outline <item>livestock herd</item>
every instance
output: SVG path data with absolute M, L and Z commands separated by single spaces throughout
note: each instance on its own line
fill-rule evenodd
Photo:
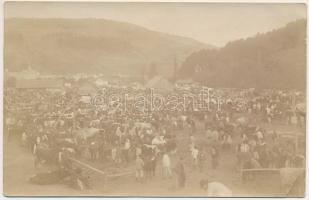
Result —
M 10 89 L 5 96 L 5 113 L 9 116 L 5 128 L 10 137 L 14 134 L 21 137 L 22 145 L 32 153 L 35 159 L 34 164 L 36 168 L 40 167 L 43 163 L 56 166 L 60 169 L 50 173 L 39 174 L 31 178 L 33 182 L 40 184 L 52 182 L 69 176 L 71 181 L 81 189 L 88 184 L 80 169 L 75 166 L 71 158 L 82 160 L 88 160 L 93 163 L 112 164 L 118 166 L 126 166 L 132 164 L 138 156 L 144 161 L 144 169 L 146 176 L 154 176 L 158 162 L 164 153 L 175 153 L 178 149 L 187 148 L 180 145 L 178 133 L 182 131 L 186 133 L 186 140 L 190 141 L 192 149 L 197 148 L 201 155 L 207 144 L 202 142 L 194 142 L 193 138 L 203 138 L 199 141 L 207 140 L 209 145 L 220 149 L 224 146 L 236 148 L 240 168 L 267 167 L 284 167 L 288 161 L 295 159 L 296 153 L 276 146 L 277 132 L 272 132 L 272 144 L 266 148 L 266 137 L 267 131 L 258 125 L 264 123 L 277 123 L 290 124 L 303 127 L 305 114 L 293 111 L 293 103 L 292 94 L 275 91 L 257 94 L 252 93 L 248 94 L 238 93 L 243 99 L 230 97 L 228 92 L 224 95 L 229 97 L 218 110 L 207 111 L 203 110 L 171 111 L 163 110 L 140 113 L 136 112 L 126 112 L 103 110 L 93 105 L 74 101 L 78 94 L 69 95 L 61 93 L 53 93 L 47 90 L 32 90 L 18 91 Z M 203 124 L 203 129 L 197 128 L 197 124 Z M 45 177 L 63 177 L 55 180 Z

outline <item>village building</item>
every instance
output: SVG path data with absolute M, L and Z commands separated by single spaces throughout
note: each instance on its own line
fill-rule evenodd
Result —
M 13 77 L 17 79 L 36 79 L 40 77 L 41 76 L 39 72 L 31 68 L 33 67 L 29 66 L 28 68 L 22 71 L 18 72 L 12 72 L 8 71 L 8 77 Z
M 64 85 L 62 80 L 60 79 L 18 79 L 17 81 L 16 79 L 16 84 L 15 88 L 18 89 L 45 89 L 49 90 L 60 91 L 64 89 Z
M 156 76 L 149 80 L 149 81 L 145 86 L 146 88 L 153 89 L 156 91 L 163 92 L 172 92 L 174 89 L 174 85 L 165 78 L 162 76 Z

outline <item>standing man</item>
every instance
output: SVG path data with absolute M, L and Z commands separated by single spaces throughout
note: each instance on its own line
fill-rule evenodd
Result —
M 192 151 L 191 149 L 193 164 L 193 169 L 196 169 L 198 165 L 198 159 L 199 151 L 197 147 L 195 146 L 193 146 Z
M 198 162 L 198 167 L 200 172 L 202 173 L 204 170 L 206 160 L 206 156 L 205 152 L 203 148 L 201 148 L 200 152 L 198 154 L 198 160 L 197 158 Z
M 174 171 L 175 169 L 176 181 L 176 187 L 179 188 L 184 188 L 185 186 L 186 178 L 184 166 L 183 161 L 183 157 L 180 157 L 180 158 L 177 164 L 176 165 Z
M 215 169 L 218 167 L 219 161 L 219 153 L 217 147 L 213 146 L 212 146 L 211 150 L 212 164 L 212 168 Z
M 131 146 L 130 139 L 127 138 L 124 145 L 123 152 L 124 160 L 127 162 L 125 163 L 129 163 L 130 160 L 129 155 L 130 148 Z
M 143 166 L 144 168 L 144 162 L 139 155 L 138 157 L 137 155 L 136 162 L 136 181 L 138 182 L 142 182 L 144 175 Z
M 171 163 L 170 158 L 167 152 L 166 151 L 163 155 L 162 159 L 163 171 L 163 177 L 166 178 L 170 178 L 172 174 L 171 173 Z

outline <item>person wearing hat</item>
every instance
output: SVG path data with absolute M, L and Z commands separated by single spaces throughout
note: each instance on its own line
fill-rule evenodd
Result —
M 203 178 L 200 182 L 200 188 L 206 190 L 207 192 L 207 196 L 210 197 L 233 197 L 232 192 L 228 187 L 223 184 L 219 182 L 209 182 L 208 180 L 204 179 Z
M 183 161 L 183 157 L 181 156 L 178 161 L 178 162 L 175 167 L 174 169 L 176 177 L 176 187 L 179 188 L 183 188 L 185 187 L 186 177 L 184 165 Z

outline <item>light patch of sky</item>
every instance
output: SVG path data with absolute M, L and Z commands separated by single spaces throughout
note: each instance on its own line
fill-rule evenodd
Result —
M 5 18 L 17 17 L 28 18 L 102 18 L 132 23 L 153 30 L 183 36 L 192 38 L 202 42 L 215 45 L 220 47 L 233 40 L 252 36 L 259 32 L 266 32 L 285 25 L 290 22 L 307 16 L 305 4 L 253 4 L 201 3 L 107 3 L 101 2 L 97 3 L 58 2 L 5 2 Z

